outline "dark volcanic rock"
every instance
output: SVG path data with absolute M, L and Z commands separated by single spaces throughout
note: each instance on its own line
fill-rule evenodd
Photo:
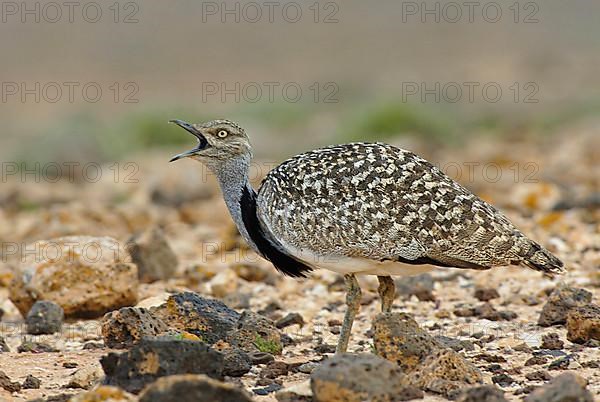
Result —
M 405 371 L 410 371 L 414 369 L 423 362 L 425 358 L 441 347 L 428 333 L 418 326 L 416 322 L 411 316 L 404 313 L 381 313 L 373 320 L 373 337 L 376 354 L 399 365 Z
M 236 348 L 230 348 L 220 352 L 224 354 L 224 362 L 223 375 L 233 377 L 240 377 L 249 372 L 252 366 L 252 359 L 247 353 L 240 349 Z
M 24 389 L 39 389 L 41 385 L 41 380 L 36 377 L 32 375 L 28 375 L 24 381 L 22 385 L 23 390 Z
M 526 378 L 531 381 L 547 381 L 552 379 L 552 377 L 547 371 L 543 370 L 539 370 L 539 371 L 532 372 L 525 375 Z
M 433 293 L 434 283 L 432 276 L 428 272 L 420 275 L 401 277 L 394 280 L 396 288 L 396 294 L 405 297 L 416 296 L 421 301 L 435 301 L 435 297 Z
M 205 298 L 195 293 L 189 292 L 184 292 L 170 296 L 166 303 L 158 307 L 150 309 L 151 314 L 160 319 L 170 327 L 177 330 L 189 332 L 198 336 L 205 342 L 212 344 L 218 341 L 227 339 L 235 328 L 240 318 L 240 314 L 230 308 L 223 303 L 217 300 Z
M 525 366 L 540 365 L 546 364 L 548 360 L 547 357 L 543 356 L 534 356 L 530 358 L 525 362 Z
M 106 384 L 111 385 L 116 385 L 130 392 L 137 393 L 146 385 L 160 377 L 177 374 L 205 374 L 212 378 L 223 379 L 224 359 L 222 354 L 211 349 L 208 345 L 195 341 L 157 338 L 155 339 L 144 339 L 130 350 L 121 354 L 111 353 L 101 358 L 101 363 L 106 375 Z
M 10 379 L 4 372 L 0 371 L 0 387 L 10 392 L 17 392 L 21 390 L 21 384 L 17 382 L 12 382 Z
M 177 257 L 169 245 L 161 229 L 154 228 L 138 234 L 130 238 L 127 244 L 127 248 L 132 258 L 132 261 L 137 265 L 139 278 L 143 282 L 151 282 L 162 279 L 169 279 L 175 274 L 178 263 Z
M 592 294 L 584 289 L 568 287 L 569 286 L 559 286 L 551 293 L 546 303 L 543 308 L 538 321 L 539 326 L 549 326 L 557 324 L 562 324 L 566 323 L 568 312 L 573 308 L 578 307 L 582 307 L 590 303 L 592 298 Z
M 550 363 L 548 367 L 551 370 L 567 370 L 569 367 L 571 361 L 571 357 L 570 356 L 566 356 L 555 360 Z
M 587 384 L 586 380 L 572 373 L 565 373 L 556 377 L 549 383 L 535 390 L 524 399 L 525 402 L 565 402 L 569 401 L 578 402 L 593 402 L 594 399 L 592 395 L 586 388 Z
M 492 382 L 501 386 L 502 387 L 508 387 L 513 383 L 516 381 L 511 377 L 505 373 L 501 373 L 501 374 L 494 375 L 492 378 Z
M 590 304 L 583 307 L 576 307 L 569 311 L 567 318 L 567 339 L 572 342 L 577 343 L 586 343 L 591 339 L 596 340 L 600 340 L 600 307 L 594 304 Z
M 276 328 L 280 329 L 285 328 L 289 326 L 297 324 L 301 327 L 303 327 L 305 322 L 304 321 L 303 317 L 298 313 L 290 313 L 283 317 L 279 319 L 278 319 L 275 323 Z
M 459 402 L 507 402 L 504 396 L 504 392 L 500 389 L 494 386 L 490 385 L 481 385 L 483 386 L 472 387 L 465 390 L 460 394 L 457 400 Z
M 509 311 L 499 311 L 494 308 L 491 304 L 486 302 L 479 306 L 475 307 L 474 312 L 476 316 L 483 319 L 487 319 L 493 321 L 509 321 L 517 317 L 516 313 Z
M 222 402 L 252 402 L 251 397 L 242 389 L 236 387 L 231 384 L 227 384 L 208 377 L 204 375 L 198 375 L 189 374 L 185 375 L 174 375 L 161 378 L 146 387 L 140 395 L 139 402 L 195 402 L 199 401 Z
M 492 288 L 490 288 L 476 287 L 474 295 L 478 300 L 486 302 L 493 299 L 500 297 L 500 296 L 496 289 Z
M 543 335 L 542 337 L 542 341 L 541 348 L 544 349 L 556 350 L 560 350 L 563 348 L 564 344 L 559 338 L 558 334 L 554 333 L 549 333 L 551 334 Z
M 276 328 L 273 321 L 259 314 L 254 313 L 250 311 L 244 311 L 237 322 L 233 331 L 228 335 L 227 340 L 230 344 L 243 350 L 249 353 L 262 352 L 273 354 L 280 354 L 283 348 L 280 331 Z
M 311 386 L 315 402 L 377 401 L 402 401 L 423 397 L 423 392 L 409 384 L 406 376 L 398 366 L 386 360 L 371 354 L 338 354 L 327 360 L 311 373 Z
M 462 340 L 454 338 L 438 335 L 440 336 L 434 336 L 434 340 L 440 344 L 444 348 L 450 348 L 457 352 L 462 350 L 471 351 L 475 349 L 473 342 L 466 340 Z
M 265 378 L 274 379 L 280 376 L 288 375 L 287 374 L 289 370 L 289 365 L 284 362 L 278 361 L 274 361 L 267 364 L 260 372 L 260 376 Z
M 102 335 L 106 346 L 113 348 L 124 348 L 129 347 L 138 342 L 144 337 L 155 336 L 165 333 L 168 329 L 167 325 L 161 320 L 155 317 L 147 310 L 143 308 L 125 307 L 118 310 L 106 314 L 102 320 Z
M 53 346 L 46 343 L 40 342 L 36 342 L 25 340 L 23 340 L 22 344 L 16 349 L 20 353 L 27 352 L 38 353 L 55 352 L 60 351 Z
M 248 354 L 253 365 L 269 363 L 275 359 L 273 355 L 268 353 L 262 352 L 254 352 Z
M 52 334 L 60 331 L 64 318 L 64 312 L 61 306 L 51 301 L 36 301 L 29 311 L 26 318 L 27 329 L 27 333 L 36 335 L 43 334 Z

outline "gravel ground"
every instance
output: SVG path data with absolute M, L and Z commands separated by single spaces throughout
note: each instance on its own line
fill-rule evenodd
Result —
M 268 263 L 257 258 L 242 243 L 230 221 L 213 179 L 203 173 L 201 166 L 190 161 L 176 166 L 166 166 L 167 154 L 139 157 L 137 183 L 126 183 L 107 174 L 98 183 L 8 183 L 0 199 L 0 218 L 7 223 L 0 228 L 0 240 L 6 245 L 0 265 L 0 307 L 3 312 L 0 331 L 10 352 L 0 353 L 0 368 L 11 381 L 22 383 L 29 374 L 41 380 L 40 388 L 12 392 L 0 389 L 0 400 L 25 400 L 85 392 L 80 388 L 65 388 L 84 367 L 92 385 L 102 380 L 99 358 L 117 350 L 107 348 L 101 329 L 101 314 L 90 320 L 68 314 L 59 334 L 27 335 L 25 319 L 9 298 L 9 284 L 26 264 L 20 261 L 22 254 L 36 254 L 24 245 L 64 236 L 110 236 L 123 245 L 136 233 L 159 227 L 176 259 L 166 263 L 168 270 L 157 274 L 160 279 L 151 283 L 141 282 L 137 288 L 138 306 L 149 307 L 162 305 L 169 296 L 184 290 L 223 300 L 230 308 L 262 313 L 276 322 L 291 313 L 301 315 L 288 318 L 292 324 L 281 329 L 286 347 L 274 360 L 288 364 L 282 373 L 271 373 L 275 367 L 257 363 L 244 376 L 224 380 L 243 385 L 256 401 L 276 401 L 276 391 L 295 386 L 308 392 L 311 369 L 332 353 L 344 311 L 344 288 L 338 275 L 319 270 L 309 279 L 300 281 L 281 277 Z M 462 170 L 461 182 L 503 210 L 525 233 L 547 247 L 565 262 L 568 274 L 556 279 L 544 278 L 534 271 L 514 267 L 481 272 L 440 268 L 417 280 L 400 280 L 398 288 L 406 293 L 397 297 L 392 311 L 409 313 L 431 336 L 452 338 L 454 349 L 479 369 L 485 383 L 500 386 L 508 400 L 518 400 L 563 372 L 571 370 L 588 381 L 587 388 L 596 398 L 600 396 L 600 351 L 598 340 L 582 344 L 569 342 L 565 324 L 542 327 L 536 324 L 551 292 L 560 284 L 591 291 L 591 303 L 600 304 L 600 240 L 599 177 L 600 125 L 592 122 L 569 128 L 563 135 L 536 142 L 520 140 L 508 145 L 487 138 L 458 149 L 430 149 L 426 144 L 412 143 L 411 147 L 443 167 L 455 162 Z M 379 312 L 375 278 L 359 278 L 363 289 L 363 305 L 354 325 L 349 352 L 373 353 L 372 322 Z M 492 180 L 477 169 L 470 181 L 464 162 L 494 163 L 503 173 L 502 179 Z M 24 340 L 48 344 L 58 351 L 16 352 Z M 446 400 L 441 396 L 426 391 L 423 401 Z M 501 312 L 494 317 L 481 312 L 481 308 Z M 47 260 L 47 255 L 33 257 L 36 264 Z M 161 271 L 161 267 L 146 266 L 146 270 Z M 75 300 L 77 293 L 62 295 Z M 107 311 L 122 307 L 116 302 Z M 524 179 L 531 173 L 533 180 Z M 141 271 L 143 262 L 136 263 Z

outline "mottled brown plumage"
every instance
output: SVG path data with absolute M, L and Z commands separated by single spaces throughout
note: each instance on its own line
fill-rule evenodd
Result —
M 382 261 L 423 262 L 435 265 L 479 269 L 515 264 L 525 265 L 548 274 L 561 272 L 562 262 L 517 230 L 502 213 L 451 179 L 430 163 L 411 152 L 381 143 L 354 143 L 314 150 L 289 159 L 270 172 L 262 183 L 257 199 L 258 213 L 262 224 L 282 243 L 295 249 L 308 250 L 319 257 L 336 256 L 359 257 Z

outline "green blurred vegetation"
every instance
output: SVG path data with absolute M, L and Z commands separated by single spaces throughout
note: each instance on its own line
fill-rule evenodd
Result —
M 499 112 L 494 110 L 470 114 L 461 114 L 443 105 L 411 104 L 393 100 L 376 103 L 354 103 L 328 110 L 329 116 L 336 126 L 333 133 L 329 127 L 318 133 L 329 143 L 339 143 L 353 141 L 384 141 L 401 136 L 412 136 L 429 143 L 451 146 L 458 146 L 472 135 L 499 136 L 508 139 L 529 135 L 550 134 L 563 126 L 592 115 L 599 116 L 600 101 L 590 101 L 579 104 L 571 104 L 551 113 L 533 116 L 525 116 Z M 123 159 L 135 152 L 151 150 L 191 146 L 195 140 L 174 125 L 168 124 L 168 120 L 175 118 L 199 122 L 223 116 L 202 114 L 190 109 L 178 107 L 159 108 L 155 107 L 138 113 L 118 116 L 113 119 L 101 119 L 91 111 L 75 113 L 54 126 L 45 128 L 43 134 L 36 136 L 34 141 L 23 141 L 15 151 L 16 161 L 29 162 L 73 161 L 80 160 L 106 162 Z M 266 130 L 265 135 L 281 135 L 282 130 L 291 133 L 302 133 L 319 127 L 320 105 L 312 103 L 260 103 L 234 108 L 229 115 L 244 121 L 255 121 Z

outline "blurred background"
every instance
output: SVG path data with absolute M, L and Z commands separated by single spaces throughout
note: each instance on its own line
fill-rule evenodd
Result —
M 198 121 L 226 116 L 247 126 L 256 145 L 256 154 L 263 157 L 284 156 L 320 145 L 357 139 L 380 140 L 406 135 L 446 145 L 465 143 L 482 134 L 508 138 L 535 135 L 551 136 L 562 127 L 598 114 L 600 99 L 598 68 L 600 61 L 599 3 L 594 1 L 476 2 L 471 8 L 459 2 L 439 1 L 422 2 L 380 1 L 377 6 L 361 1 L 325 2 L 218 2 L 178 1 L 172 4 L 159 1 L 122 2 L 77 2 L 71 7 L 52 2 L 35 2 L 28 6 L 15 2 L 3 2 L 0 38 L 2 95 L 0 113 L 3 125 L 0 135 L 0 156 L 8 161 L 107 161 L 131 159 L 134 152 L 156 151 L 163 146 L 187 144 L 191 140 L 164 122 L 175 117 Z
M 2 55 L 0 155 L 2 162 L 1 210 L 7 219 L 20 212 L 29 213 L 33 223 L 51 207 L 94 201 L 108 206 L 133 204 L 137 209 L 149 209 L 147 201 L 183 204 L 199 200 L 212 178 L 193 160 L 168 165 L 170 156 L 192 146 L 193 138 L 166 122 L 174 117 L 196 122 L 218 118 L 230 118 L 248 128 L 258 161 L 252 176 L 257 181 L 282 159 L 314 147 L 356 140 L 387 141 L 422 154 L 454 178 L 502 208 L 520 207 L 519 213 L 529 215 L 544 206 L 546 212 L 581 203 L 596 205 L 598 190 L 600 27 L 597 22 L 600 6 L 597 1 L 533 1 L 464 3 L 444 1 L 378 1 L 377 6 L 363 1 L 268 2 L 128 1 L 108 2 L 82 1 L 68 5 L 52 2 L 3 2 L 0 29 L 0 51 Z M 9 225 L 3 237 L 30 240 L 42 238 L 41 227 L 23 234 Z M 44 235 L 68 234 L 77 230 L 64 228 Z M 87 230 L 103 232 L 98 225 Z

